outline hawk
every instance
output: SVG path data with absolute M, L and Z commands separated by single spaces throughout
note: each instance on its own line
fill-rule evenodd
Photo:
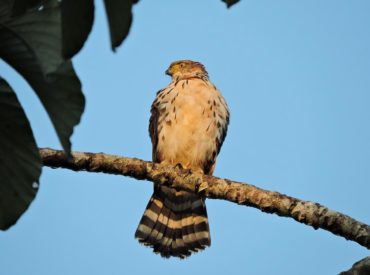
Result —
M 172 63 L 165 73 L 172 77 L 171 83 L 165 89 L 159 90 L 151 108 L 149 131 L 153 147 L 152 156 L 154 162 L 174 166 L 179 165 L 196 173 L 212 175 L 215 167 L 216 159 L 226 136 L 229 119 L 229 113 L 227 103 L 216 87 L 210 82 L 207 71 L 201 63 L 188 60 L 180 60 Z M 154 183 L 154 191 L 136 231 L 135 236 L 139 241 L 145 245 L 152 247 L 155 253 L 167 258 L 172 256 L 182 258 L 189 256 L 194 252 L 202 250 L 211 244 L 208 220 L 204 198 L 195 193 L 174 189 Z

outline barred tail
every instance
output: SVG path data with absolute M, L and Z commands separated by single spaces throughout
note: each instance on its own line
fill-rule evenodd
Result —
M 157 186 L 149 202 L 137 229 L 135 235 L 139 242 L 151 247 L 155 253 L 160 253 L 161 256 L 167 258 L 172 256 L 182 258 L 190 256 L 192 252 L 197 252 L 206 248 L 206 246 L 210 246 L 210 235 L 207 214 L 204 200 L 196 194 L 184 191 L 179 191 L 163 186 Z

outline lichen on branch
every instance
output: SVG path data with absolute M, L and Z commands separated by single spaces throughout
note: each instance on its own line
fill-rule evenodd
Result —
M 301 223 L 311 226 L 315 229 L 321 228 L 334 234 L 356 242 L 361 245 L 370 249 L 370 226 L 341 213 L 331 210 L 324 206 L 317 203 L 301 200 L 276 192 L 261 189 L 255 186 L 230 180 L 204 175 L 192 173 L 179 167 L 170 167 L 147 161 L 139 160 L 141 159 L 123 157 L 101 153 L 95 153 L 73 152 L 71 158 L 67 158 L 63 151 L 44 148 L 39 150 L 44 166 L 48 166 L 54 168 L 64 168 L 79 171 L 99 172 L 127 176 L 140 180 L 146 180 L 163 184 L 175 188 L 199 193 L 208 198 L 225 200 L 239 204 L 254 207 L 264 212 L 276 214 L 280 216 L 289 217 Z

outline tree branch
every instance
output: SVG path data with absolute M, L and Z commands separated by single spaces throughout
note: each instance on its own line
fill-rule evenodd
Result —
M 342 272 L 338 275 L 363 275 L 370 274 L 370 257 L 367 257 L 357 262 L 347 271 Z
M 304 201 L 275 192 L 264 190 L 256 187 L 252 185 L 205 175 L 194 174 L 179 167 L 174 168 L 134 158 L 122 157 L 100 153 L 92 153 L 72 152 L 73 158 L 68 159 L 62 151 L 45 148 L 40 150 L 40 154 L 42 158 L 44 166 L 48 166 L 54 168 L 65 168 L 77 171 L 99 172 L 129 176 L 139 180 L 146 180 L 163 184 L 176 188 L 200 193 L 208 198 L 221 199 L 243 205 L 254 207 L 264 212 L 276 214 L 280 216 L 289 217 L 301 223 L 312 226 L 315 229 L 322 228 L 336 235 L 341 236 L 348 240 L 352 240 L 365 247 L 370 248 L 370 226 L 341 213 L 329 209 L 317 203 Z

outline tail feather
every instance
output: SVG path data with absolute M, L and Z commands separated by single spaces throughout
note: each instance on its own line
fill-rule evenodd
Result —
M 162 206 L 158 208 L 158 215 L 156 215 L 153 217 L 152 224 L 152 229 L 150 233 L 143 241 L 146 245 L 157 242 L 158 240 L 162 238 L 162 232 L 160 227 L 162 226 L 163 220 L 163 212 L 165 209 L 163 206 L 163 204 L 160 205 Z M 146 215 L 145 216 L 144 214 L 142 219 L 144 220 Z M 160 222 L 155 222 L 156 220 Z M 151 213 L 148 210 L 149 214 Z M 160 201 L 157 202 L 158 203 L 160 203 Z M 156 202 L 152 202 L 155 203 L 156 203 Z
M 188 219 L 187 219 L 189 223 L 185 226 L 188 233 L 188 238 L 187 236 L 188 241 L 188 245 L 191 250 L 195 252 L 202 250 L 202 246 L 197 237 L 195 227 L 195 218 L 193 213 L 190 213 Z
M 154 242 L 145 245 L 152 247 L 155 253 L 159 253 L 164 257 L 168 258 L 169 256 L 169 247 L 171 246 L 173 233 L 171 228 L 168 227 L 168 223 L 166 225 L 162 224 L 160 226 L 161 234 L 157 234 L 161 237 L 156 239 Z M 171 214 L 169 211 L 167 214 L 166 212 L 168 222 L 171 219 Z M 159 224 L 159 222 L 156 223 Z
M 207 214 L 203 199 L 196 194 L 184 191 L 179 191 L 163 186 L 157 186 L 149 202 L 134 236 L 145 245 L 153 248 L 155 253 L 160 253 L 160 255 L 167 258 L 172 256 L 183 258 L 190 256 L 192 252 L 196 252 L 201 250 L 210 245 L 210 237 Z
M 177 214 L 176 227 L 176 234 L 174 235 L 175 243 L 175 248 L 173 244 L 173 247 L 174 253 L 180 255 L 180 257 L 184 258 L 185 257 L 190 256 L 191 252 L 190 253 L 188 244 L 185 243 L 183 234 L 182 229 L 181 223 L 183 215 L 180 213 L 181 214 Z
M 181 254 L 185 255 L 185 257 L 190 256 L 191 254 L 191 248 L 189 245 L 189 243 L 188 236 L 186 236 L 186 232 L 184 229 L 182 221 L 186 218 L 186 215 L 181 213 L 179 223 L 178 221 L 179 227 L 178 229 L 179 235 L 180 240 L 181 238 L 182 244 Z
M 158 217 L 158 219 L 155 225 L 154 229 L 155 231 L 153 235 L 154 239 L 155 240 L 150 240 L 151 243 L 155 243 L 162 239 L 163 235 L 163 230 L 167 225 L 168 221 L 167 212 L 168 212 L 166 207 L 163 207 L 161 212 Z
M 187 214 L 183 214 L 181 218 L 181 226 L 182 234 L 184 242 L 189 250 L 190 248 L 191 250 L 190 242 L 191 244 L 191 235 L 192 233 L 189 226 L 188 225 L 190 224 L 192 217 L 191 215 Z
M 194 224 L 193 222 L 194 227 L 194 231 L 197 239 L 203 250 L 205 246 L 210 246 L 210 237 L 208 220 L 207 215 L 206 208 L 205 208 L 194 206 L 193 210 Z
M 145 244 L 146 242 L 151 243 L 149 242 L 152 237 L 154 232 L 153 231 L 154 228 L 158 219 L 158 217 L 161 212 L 163 207 L 163 203 L 159 200 L 156 200 L 155 197 L 152 197 L 149 202 L 147 206 L 146 210 L 140 222 L 135 234 L 135 238 L 139 239 L 139 241 Z
M 192 247 L 195 245 L 192 245 L 192 240 L 195 239 L 194 229 L 193 228 L 191 225 L 193 221 L 192 215 L 189 213 L 184 213 L 181 218 L 181 228 L 183 240 L 188 251 L 189 250 L 195 252 L 196 250 Z

